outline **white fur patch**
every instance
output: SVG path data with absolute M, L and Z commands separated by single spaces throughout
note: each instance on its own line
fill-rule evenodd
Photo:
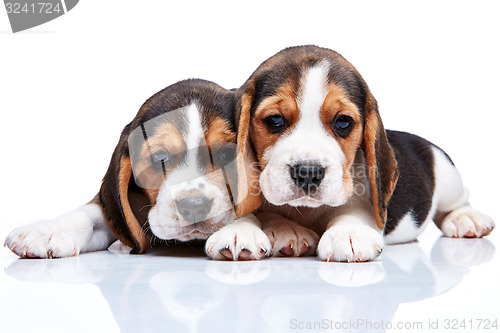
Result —
M 329 65 L 326 63 L 319 63 L 307 71 L 301 78 L 299 96 L 297 101 L 301 113 L 302 127 L 312 126 L 314 127 L 321 123 L 319 115 L 319 111 L 327 95 L 327 77 L 329 70 Z
M 464 186 L 460 175 L 457 169 L 449 160 L 439 148 L 432 147 L 434 158 L 434 169 L 435 185 L 433 201 L 433 207 L 436 207 L 437 211 L 445 211 L 443 212 L 451 211 L 464 205 L 468 202 L 469 192 Z
M 388 235 L 384 237 L 386 244 L 391 244 L 404 243 L 409 242 L 415 240 L 422 231 L 423 231 L 424 227 L 423 225 L 419 228 L 417 228 L 415 219 L 414 221 L 411 210 L 399 221 L 397 227 Z M 428 223 L 425 220 L 424 225 Z
M 206 145 L 203 128 L 202 127 L 202 123 L 199 110 L 196 104 L 193 103 L 187 107 L 188 131 L 187 135 L 185 139 L 187 147 L 187 149 L 191 149 L 196 148 L 201 145 Z

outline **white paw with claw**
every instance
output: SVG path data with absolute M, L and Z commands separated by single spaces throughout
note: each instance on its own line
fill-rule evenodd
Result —
M 383 237 L 381 232 L 365 224 L 359 223 L 348 223 L 355 221 L 345 221 L 346 223 L 337 223 L 325 231 L 318 244 L 317 253 L 320 260 L 329 261 L 346 262 L 361 262 L 373 260 L 379 256 L 384 245 Z
M 205 251 L 210 258 L 218 260 L 257 260 L 268 256 L 271 250 L 271 245 L 268 238 L 258 225 L 258 221 L 254 216 L 250 217 L 246 216 L 224 227 L 210 236 L 207 241 L 205 247 Z
M 272 245 L 272 249 L 271 256 L 301 256 L 314 255 L 319 240 L 319 236 L 315 232 L 292 221 L 283 219 L 267 222 L 263 230 L 268 237 Z
M 448 214 L 444 219 L 440 227 L 445 237 L 466 238 L 476 238 L 488 235 L 493 229 L 495 225 L 491 217 L 485 215 L 469 206 L 465 206 L 457 209 Z
M 92 236 L 93 226 L 88 220 L 87 215 L 83 212 L 75 211 L 57 219 L 38 222 L 14 229 L 7 237 L 4 245 L 22 258 L 56 258 L 74 256 L 78 255 L 82 249 Z

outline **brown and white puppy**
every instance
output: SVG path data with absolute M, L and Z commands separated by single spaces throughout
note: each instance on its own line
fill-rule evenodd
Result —
M 144 103 L 131 123 L 124 128 L 97 196 L 86 205 L 52 220 L 40 222 L 17 228 L 8 235 L 5 245 L 21 257 L 46 258 L 73 256 L 83 252 L 103 250 L 117 239 L 132 249 L 132 253 L 144 253 L 156 239 L 185 241 L 208 238 L 219 230 L 225 237 L 230 237 L 234 228 L 243 229 L 248 225 L 255 227 L 259 223 L 253 215 L 243 216 L 255 209 L 252 198 L 246 196 L 248 184 L 241 183 L 243 190 L 239 191 L 237 166 L 236 131 L 234 120 L 235 93 L 224 89 L 212 82 L 196 79 L 178 82 L 155 94 Z M 270 250 L 270 243 L 264 233 L 255 230 L 239 240 L 237 251 L 229 246 L 236 259 L 259 259 Z M 223 259 L 229 245 L 211 242 L 210 257 Z M 237 201 L 231 198 L 236 192 L 240 196 Z M 235 211 L 243 217 L 237 220 Z M 213 251 L 217 246 L 221 247 L 217 252 Z
M 459 173 L 449 158 L 440 148 L 412 134 L 384 130 L 376 101 L 362 77 L 352 65 L 339 54 L 331 50 L 314 46 L 300 46 L 284 49 L 261 64 L 240 89 L 237 119 L 239 124 L 238 143 L 243 151 L 254 154 L 259 170 L 257 182 L 260 186 L 265 202 L 257 215 L 273 245 L 272 255 L 301 255 L 314 253 L 317 243 L 317 254 L 322 261 L 365 261 L 377 258 L 385 244 L 414 241 L 427 222 L 434 220 L 447 237 L 480 237 L 489 233 L 494 227 L 493 220 L 468 206 L 468 192 L 463 186 Z M 311 230 L 322 236 L 318 244 L 318 237 Z

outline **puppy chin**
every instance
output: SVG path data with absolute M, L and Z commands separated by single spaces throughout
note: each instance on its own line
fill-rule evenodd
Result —
M 191 232 L 183 235 L 177 236 L 175 238 L 181 241 L 198 240 L 206 240 L 211 234 L 204 233 L 194 230 Z
M 324 203 L 316 199 L 312 198 L 308 196 L 303 196 L 303 197 L 289 201 L 287 204 L 294 207 L 302 207 L 300 206 L 307 207 L 316 208 L 321 206 L 325 204 Z
M 296 193 L 282 197 L 273 192 L 267 193 L 263 189 L 263 194 L 267 201 L 272 204 L 277 206 L 288 205 L 295 207 L 304 207 L 317 208 L 321 206 L 326 206 L 335 207 L 340 206 L 346 203 L 350 197 L 350 193 L 345 193 L 345 191 L 342 193 L 329 194 L 313 197 L 307 195 L 303 195 L 298 197 Z
M 340 206 L 346 203 L 348 199 L 338 198 L 335 200 L 327 202 L 323 200 L 319 200 L 308 196 L 303 196 L 303 197 L 296 199 L 294 199 L 284 203 L 294 207 L 305 207 L 316 208 L 322 206 L 326 206 L 335 207 Z
M 197 228 L 193 226 L 194 227 L 181 227 L 175 228 L 177 227 L 164 228 L 166 227 L 160 228 L 150 228 L 154 235 L 161 239 L 168 240 L 176 239 L 182 241 L 197 240 L 202 240 L 207 239 L 214 232 L 206 230 L 201 231 Z

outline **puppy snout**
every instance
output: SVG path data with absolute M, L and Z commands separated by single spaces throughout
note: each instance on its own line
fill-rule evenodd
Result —
M 182 218 L 188 222 L 195 223 L 205 220 L 209 213 L 211 209 L 213 201 L 205 197 L 195 197 L 191 198 L 184 198 L 176 201 L 178 211 Z
M 300 163 L 290 167 L 290 175 L 294 183 L 297 187 L 302 189 L 308 194 L 315 192 L 319 186 L 325 175 L 325 168 L 320 165 L 316 164 L 306 164 Z

